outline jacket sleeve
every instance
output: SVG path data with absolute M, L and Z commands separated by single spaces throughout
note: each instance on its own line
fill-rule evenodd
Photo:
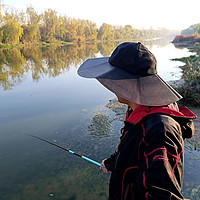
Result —
M 108 158 L 104 161 L 105 166 L 108 171 L 112 171 L 114 167 L 115 160 L 117 153 L 116 152 L 113 154 Z
M 136 178 L 137 183 L 138 199 L 141 200 L 176 200 L 180 200 L 184 199 L 182 195 L 182 189 L 183 167 L 183 153 L 184 143 L 182 138 L 179 124 L 172 119 L 168 119 L 163 121 L 152 126 L 147 132 L 145 130 L 144 142 L 143 146 L 140 150 L 140 154 L 142 152 L 143 155 L 140 155 L 139 162 L 139 168 L 138 174 Z

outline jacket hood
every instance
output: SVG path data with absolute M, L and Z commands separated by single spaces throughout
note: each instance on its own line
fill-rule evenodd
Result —
M 177 106 L 176 108 L 168 106 L 164 107 L 160 106 L 152 107 L 145 106 L 143 105 L 139 105 L 129 116 L 128 111 L 126 117 L 126 121 L 131 123 L 136 124 L 138 123 L 145 117 L 152 114 L 159 113 L 165 114 L 170 116 L 173 118 L 180 124 L 183 136 L 183 138 L 191 138 L 194 134 L 195 130 L 193 122 L 196 118 L 197 116 L 190 110 L 186 107 L 182 106 Z

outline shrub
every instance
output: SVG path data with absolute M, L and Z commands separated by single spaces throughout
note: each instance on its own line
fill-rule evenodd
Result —
M 175 59 L 173 60 L 178 60 L 183 62 L 186 64 L 180 68 L 184 69 L 183 70 L 183 72 L 182 79 L 184 80 L 184 84 L 181 84 L 177 89 L 184 98 L 183 102 L 185 103 L 183 104 L 190 104 L 198 106 L 200 106 L 200 59 L 199 55 L 192 55 L 192 56 L 180 58 L 181 59 Z

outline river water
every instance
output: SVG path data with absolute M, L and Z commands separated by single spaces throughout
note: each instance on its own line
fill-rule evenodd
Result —
M 20 49 L 0 49 L 0 171 L 0 200 L 103 200 L 107 200 L 108 194 L 109 175 L 103 174 L 99 167 L 43 142 L 31 137 L 25 134 L 30 134 L 38 136 L 64 146 L 93 159 L 99 162 L 110 155 L 115 149 L 119 141 L 120 129 L 123 125 L 123 121 L 110 109 L 106 107 L 110 100 L 115 98 L 114 94 L 108 91 L 95 80 L 82 78 L 77 75 L 77 69 L 84 60 L 93 57 L 109 56 L 118 43 L 98 43 L 100 44 L 56 47 L 43 47 Z M 167 81 L 179 80 L 181 76 L 180 63 L 169 59 L 186 56 L 191 54 L 186 48 L 178 49 L 172 44 L 169 39 L 152 40 L 143 43 L 153 52 L 157 59 L 158 63 L 158 73 Z M 184 195 L 193 199 L 199 199 L 200 183 L 199 171 L 200 161 L 199 159 L 200 155 L 199 151 L 193 149 L 193 144 L 188 143 L 185 151 L 186 159 L 185 163 L 184 186 Z

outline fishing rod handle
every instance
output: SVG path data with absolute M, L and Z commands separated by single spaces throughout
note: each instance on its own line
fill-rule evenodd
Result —
M 99 163 L 87 157 L 83 156 L 81 156 L 77 154 L 78 156 L 92 163 L 97 165 L 97 166 L 101 167 L 103 166 Z M 76 154 L 74 151 L 70 150 L 67 151 L 72 154 Z
M 82 158 L 90 162 L 99 166 L 100 167 L 101 167 L 103 166 L 99 163 L 91 159 L 84 156 L 82 156 Z

